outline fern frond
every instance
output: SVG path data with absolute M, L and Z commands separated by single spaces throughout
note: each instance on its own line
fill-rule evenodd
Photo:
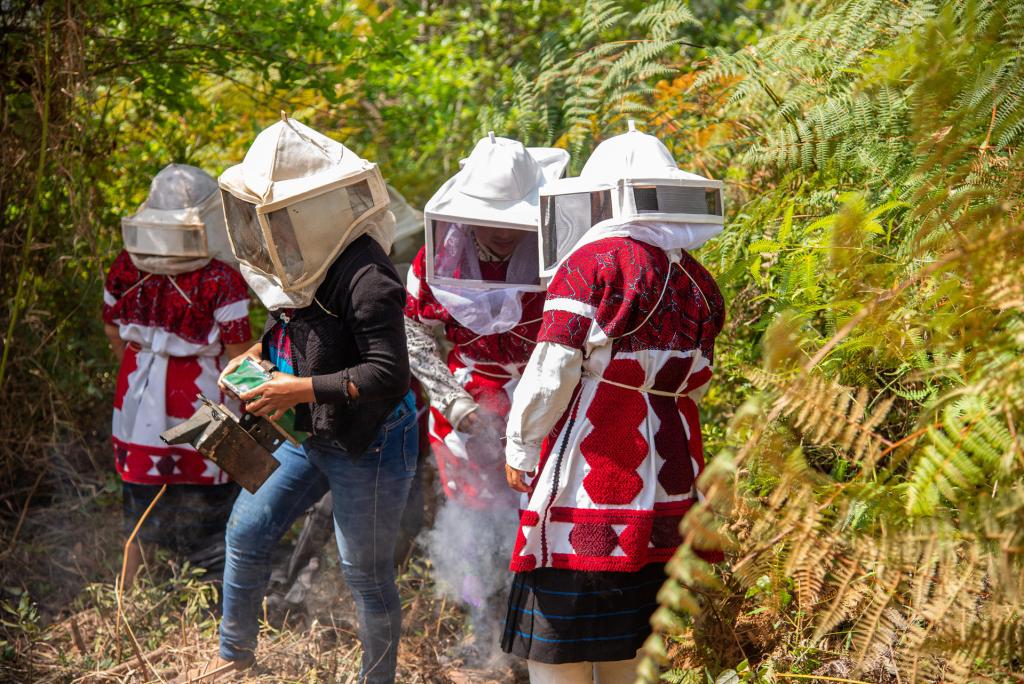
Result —
M 875 431 L 884 418 L 892 404 L 892 399 L 882 400 L 869 414 L 868 407 L 868 392 L 862 387 L 855 398 L 847 389 L 829 382 L 818 376 L 785 387 L 777 402 L 783 412 L 792 417 L 794 427 L 801 429 L 815 444 L 832 444 L 841 449 L 855 462 L 863 460 L 866 455 L 878 451 L 890 442 Z

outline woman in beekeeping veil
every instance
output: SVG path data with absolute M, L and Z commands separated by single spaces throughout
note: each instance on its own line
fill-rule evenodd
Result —
M 223 563 L 222 537 L 238 487 L 216 465 L 187 445 L 168 447 L 158 435 L 191 415 L 198 405 L 197 393 L 231 404 L 217 387 L 217 376 L 226 361 L 250 346 L 249 294 L 229 248 L 216 180 L 197 167 L 170 163 L 153 178 L 148 197 L 136 213 L 121 220 L 125 248 L 112 264 L 105 282 L 103 316 L 106 333 L 121 364 L 115 390 L 112 432 L 116 469 L 122 479 L 125 534 L 129 534 L 164 484 L 168 487 L 141 528 L 125 559 L 125 586 L 131 585 L 142 559 L 141 545 L 159 545 L 184 554 L 214 577 Z
M 541 261 L 550 277 L 539 340 L 514 395 L 508 423 L 506 456 L 509 485 L 525 495 L 511 566 L 515 573 L 502 643 L 504 650 L 527 660 L 532 684 L 628 684 L 634 681 L 638 650 L 648 636 L 658 590 L 665 580 L 664 565 L 681 543 L 679 522 L 698 497 L 696 482 L 704 463 L 697 403 L 711 382 L 714 342 L 724 322 L 724 300 L 711 274 L 689 253 L 723 230 L 721 183 L 681 171 L 662 141 L 633 130 L 600 143 L 577 178 L 560 180 L 541 190 Z
M 430 536 L 430 555 L 439 579 L 470 611 L 478 649 L 489 650 L 497 647 L 497 627 L 507 582 L 505 567 L 517 516 L 517 501 L 505 484 L 501 438 L 514 389 L 534 345 L 541 319 L 543 292 L 538 270 L 537 215 L 540 188 L 561 176 L 570 158 L 566 151 L 553 148 L 530 148 L 493 134 L 479 141 L 459 172 L 442 185 L 425 206 L 426 245 L 413 261 L 407 280 L 406 323 L 412 370 L 430 395 L 429 435 L 446 500 Z M 442 335 L 452 347 L 443 361 L 433 335 Z
M 262 340 L 224 369 L 227 375 L 246 357 L 274 364 L 272 380 L 241 396 L 249 412 L 276 418 L 294 407 L 296 428 L 310 434 L 301 445 L 287 443 L 274 453 L 281 465 L 254 495 L 243 491 L 229 520 L 219 656 L 182 679 L 201 677 L 204 682 L 230 675 L 253 664 L 259 626 L 260 608 L 269 577 L 271 551 L 296 518 L 330 490 L 342 572 L 355 600 L 363 653 L 359 682 L 389 684 L 394 681 L 401 624 L 401 610 L 392 561 L 401 516 L 416 467 L 417 433 L 403 323 L 404 290 L 387 254 L 394 228 L 386 187 L 377 167 L 337 142 L 293 120 L 285 117 L 259 134 L 241 163 L 228 169 L 219 179 L 231 244 L 245 278 L 270 312 Z

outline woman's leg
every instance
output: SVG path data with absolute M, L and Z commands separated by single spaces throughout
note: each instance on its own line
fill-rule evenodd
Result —
M 338 448 L 320 442 L 310 453 L 314 462 L 328 474 L 334 502 L 334 519 L 343 574 L 356 602 L 360 639 L 364 648 L 359 684 L 390 684 L 394 682 L 401 625 L 401 606 L 395 581 L 394 550 L 409 489 L 416 470 L 417 450 L 417 434 L 414 409 L 404 401 L 402 407 L 388 419 L 382 433 L 366 453 L 356 459 Z
M 636 671 L 642 658 L 639 654 L 630 660 L 599 662 L 593 663 L 595 684 L 632 684 L 636 679 Z
M 138 541 L 133 541 L 128 547 L 124 562 L 124 585 L 123 590 L 126 591 L 132 587 L 136 576 L 143 562 L 143 551 Z
M 223 589 L 223 617 L 220 629 L 220 657 L 230 661 L 248 660 L 253 657 L 257 641 L 259 610 L 270 576 L 270 557 L 272 550 L 297 517 L 318 500 L 327 490 L 327 479 L 309 461 L 304 449 L 286 443 L 273 454 L 281 464 L 254 495 L 243 490 L 236 501 L 226 531 L 226 552 Z
M 556 664 L 541 663 L 533 660 L 527 660 L 530 684 L 593 684 L 593 663 L 583 662 Z

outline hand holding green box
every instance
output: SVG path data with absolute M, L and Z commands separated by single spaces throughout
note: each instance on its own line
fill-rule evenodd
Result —
M 257 388 L 272 378 L 271 373 L 263 368 L 250 358 L 246 358 L 236 369 L 224 377 L 224 385 L 237 396 Z M 301 443 L 308 437 L 308 433 L 295 429 L 295 409 L 288 409 L 279 419 L 270 422 L 284 432 L 294 444 Z

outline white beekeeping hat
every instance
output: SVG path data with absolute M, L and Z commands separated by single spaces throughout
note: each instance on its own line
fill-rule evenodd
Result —
M 388 251 L 393 235 L 394 220 L 387 211 L 389 197 L 378 167 L 334 140 L 284 115 L 281 120 L 264 130 L 256 138 L 242 162 L 226 170 L 219 178 L 230 242 L 246 279 L 269 308 L 308 306 L 331 264 L 350 242 L 368 232 Z
M 172 274 L 197 269 L 214 257 L 231 264 L 235 263 L 228 242 L 217 184 L 211 176 L 197 167 L 183 164 L 170 164 L 157 173 L 152 180 L 148 197 L 135 214 L 122 219 L 122 231 L 125 247 L 138 267 L 149 272 Z
M 427 252 L 427 281 L 433 286 L 490 289 L 513 285 L 541 290 L 536 267 L 536 234 L 540 189 L 563 174 L 569 160 L 569 153 L 557 148 L 527 148 L 521 142 L 491 134 L 478 142 L 457 173 L 444 184 L 427 203 L 424 212 Z M 481 273 L 477 252 L 484 239 L 477 239 L 483 234 L 493 235 L 497 232 L 503 233 L 497 239 L 515 247 L 508 259 L 508 267 L 492 274 Z
M 559 180 L 543 187 L 540 200 L 540 266 L 542 273 L 548 276 L 589 230 L 599 223 L 605 226 L 633 223 L 686 224 L 692 237 L 680 244 L 693 248 L 721 230 L 724 224 L 723 183 L 680 170 L 670 151 L 657 137 L 637 131 L 630 120 L 629 131 L 600 143 L 585 164 L 579 177 Z

